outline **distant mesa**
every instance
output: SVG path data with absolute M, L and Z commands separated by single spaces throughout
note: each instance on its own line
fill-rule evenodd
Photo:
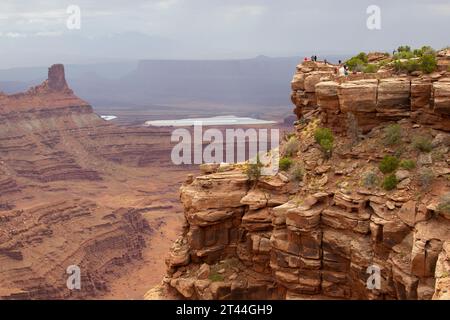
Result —
M 53 64 L 48 70 L 48 78 L 39 85 L 31 87 L 27 91 L 8 95 L 9 94 L 0 94 L 0 114 L 7 114 L 13 112 L 31 110 L 45 110 L 67 108 L 84 108 L 86 112 L 90 113 L 92 110 L 91 106 L 86 102 L 76 96 L 72 90 L 70 89 L 65 77 L 64 65 L 60 64 Z
M 69 88 L 68 87 L 65 77 L 64 65 L 60 64 L 54 64 L 49 68 L 48 73 L 48 86 L 50 90 L 55 91 L 63 91 Z

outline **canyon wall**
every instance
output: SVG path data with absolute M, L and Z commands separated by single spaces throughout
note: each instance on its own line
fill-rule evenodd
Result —
M 97 296 L 107 290 L 110 280 L 118 277 L 130 262 L 142 260 L 142 254 L 156 228 L 142 214 L 148 211 L 157 214 L 160 206 L 177 211 L 177 206 L 165 202 L 165 192 L 176 194 L 175 186 L 170 185 L 177 182 L 165 159 L 170 157 L 169 130 L 133 127 L 123 128 L 103 120 L 94 113 L 91 106 L 74 95 L 65 80 L 64 67 L 56 64 L 49 69 L 48 80 L 26 92 L 12 95 L 0 94 L 0 298 L 17 299 L 79 298 Z M 69 290 L 66 285 L 66 267 L 76 265 L 81 268 L 82 290 Z M 162 168 L 167 168 L 165 176 L 154 175 Z
M 366 132 L 383 122 L 410 118 L 416 123 L 427 125 L 436 129 L 450 131 L 450 104 L 448 99 L 450 95 L 450 75 L 447 69 L 427 75 L 418 76 L 394 75 L 391 69 L 369 74 L 361 73 L 344 76 L 337 76 L 337 66 L 322 63 L 308 61 L 299 65 L 291 83 L 292 92 L 291 99 L 296 107 L 294 112 L 300 120 L 305 111 L 320 110 L 323 123 L 331 127 L 337 132 L 344 132 L 347 114 L 352 113 L 355 117 L 361 129 Z M 438 61 L 445 60 L 450 65 L 450 53 Z
M 286 171 L 251 182 L 243 170 L 245 164 L 213 166 L 203 165 L 203 175 L 194 178 L 190 177 L 180 189 L 185 215 L 185 224 L 182 236 L 175 242 L 167 260 L 168 273 L 159 292 L 167 292 L 188 299 L 448 299 L 450 262 L 448 254 L 450 239 L 450 214 L 439 209 L 439 203 L 450 191 L 450 134 L 445 132 L 450 130 L 450 84 L 447 72 L 443 71 L 430 77 L 398 77 L 389 72 L 369 75 L 351 75 L 345 79 L 335 76 L 335 67 L 321 63 L 306 62 L 299 66 L 292 83 L 295 111 L 299 118 L 294 136 L 299 145 L 292 159 L 304 169 L 300 181 Z M 399 184 L 388 192 L 376 182 L 369 188 L 363 180 L 367 173 L 372 173 L 375 181 L 383 179 L 377 165 L 384 156 L 398 154 L 417 163 L 417 168 L 394 172 Z M 330 127 L 336 135 L 331 157 L 325 157 L 313 135 L 319 126 Z M 383 141 L 387 125 L 396 121 L 401 128 L 401 140 L 396 148 L 388 147 Z M 415 136 L 429 136 L 434 150 L 429 153 L 418 152 L 412 144 Z M 346 135 L 348 113 L 354 114 L 360 134 L 356 142 Z M 379 286 L 370 277 L 379 271 Z M 431 180 L 424 181 L 424 172 L 428 172 Z

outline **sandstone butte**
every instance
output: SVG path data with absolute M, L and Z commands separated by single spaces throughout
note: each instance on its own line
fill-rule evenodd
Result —
M 167 211 L 167 207 L 175 213 L 182 208 L 163 197 L 176 197 L 178 185 L 176 187 L 177 176 L 163 159 L 170 156 L 169 131 L 137 127 L 122 128 L 105 121 L 95 114 L 89 104 L 75 96 L 66 83 L 63 64 L 49 67 L 48 80 L 24 93 L 9 95 L 0 93 L 0 299 L 55 299 L 99 297 L 108 290 L 110 282 L 128 271 L 131 262 L 142 262 L 147 250 L 158 250 L 149 241 L 159 235 L 159 227 L 169 221 L 177 225 L 175 215 Z M 67 279 L 66 268 L 71 265 L 80 266 L 82 277 L 82 291 L 70 291 L 65 284 Z M 162 168 L 165 175 L 157 174 Z
M 304 62 L 298 66 L 292 82 L 292 98 L 298 118 L 294 138 L 299 146 L 293 158 L 303 169 L 303 178 L 299 183 L 286 171 L 271 177 L 262 177 L 256 182 L 250 181 L 240 165 L 229 165 L 219 169 L 215 166 L 203 166 L 203 174 L 195 178 L 190 177 L 181 188 L 181 201 L 184 207 L 185 224 L 182 236 L 174 243 L 167 259 L 168 272 L 161 284 L 147 292 L 146 299 L 174 297 L 186 299 L 450 299 L 450 216 L 448 209 L 450 186 L 450 75 L 449 71 L 450 53 L 447 49 L 438 53 L 439 70 L 429 75 L 397 75 L 387 68 L 373 74 L 352 74 L 346 77 L 336 77 L 336 67 L 322 62 Z M 397 171 L 396 176 L 399 182 L 393 190 L 387 191 L 380 187 L 379 179 L 384 179 L 377 165 L 386 154 L 416 161 L 416 167 Z M 313 135 L 318 126 L 331 128 L 335 137 L 331 158 L 325 158 Z M 385 144 L 386 126 L 397 122 L 401 135 L 395 146 Z M 381 272 L 380 288 L 367 288 L 369 266 L 377 266 Z M 427 136 L 432 147 L 431 153 L 415 150 L 413 139 L 420 136 Z M 372 173 L 376 183 L 372 186 L 364 186 L 362 178 L 366 172 Z M 438 209 L 446 195 L 447 211 Z M 356 141 L 351 140 L 352 130 L 356 132 Z

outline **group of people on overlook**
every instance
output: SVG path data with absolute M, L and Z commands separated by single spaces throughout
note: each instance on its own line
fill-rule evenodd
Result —
M 349 69 L 347 65 L 342 63 L 342 62 L 340 59 L 338 62 L 337 74 L 338 72 L 339 76 L 348 76 L 349 72 Z M 317 62 L 318 60 L 317 55 L 312 55 L 314 56 L 311 56 L 310 60 L 307 58 L 309 57 L 305 57 L 304 60 L 305 61 L 310 61 Z M 327 65 L 328 63 L 327 59 L 324 59 L 324 63 Z

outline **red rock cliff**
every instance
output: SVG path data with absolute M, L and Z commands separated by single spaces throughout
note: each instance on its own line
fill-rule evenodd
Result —
M 181 189 L 181 200 L 185 209 L 185 231 L 174 245 L 167 262 L 169 268 L 164 283 L 168 291 L 190 299 L 330 299 L 334 298 L 357 299 L 434 299 L 448 298 L 448 247 L 450 240 L 450 211 L 443 209 L 450 200 L 450 134 L 445 132 L 450 130 L 450 91 L 448 73 L 444 71 L 430 77 L 415 78 L 394 76 L 389 72 L 371 75 L 352 75 L 345 79 L 334 76 L 334 67 L 321 63 L 307 62 L 298 66 L 292 85 L 292 97 L 299 119 L 295 135 L 289 141 L 295 171 L 288 170 L 252 183 L 239 164 L 211 170 L 207 165 L 204 175 L 188 180 Z M 395 186 L 386 190 L 381 183 L 385 177 L 379 168 L 380 160 L 387 155 L 408 159 L 415 165 L 394 170 Z M 330 127 L 336 134 L 331 155 L 326 156 L 314 137 L 317 127 Z M 385 143 L 388 125 L 395 123 L 400 134 L 392 147 Z M 368 286 L 370 267 L 380 269 L 380 288 Z M 356 134 L 356 142 L 351 138 L 347 121 L 349 112 L 356 117 L 356 130 L 366 134 Z M 427 137 L 430 148 L 422 151 L 415 143 L 415 137 Z

